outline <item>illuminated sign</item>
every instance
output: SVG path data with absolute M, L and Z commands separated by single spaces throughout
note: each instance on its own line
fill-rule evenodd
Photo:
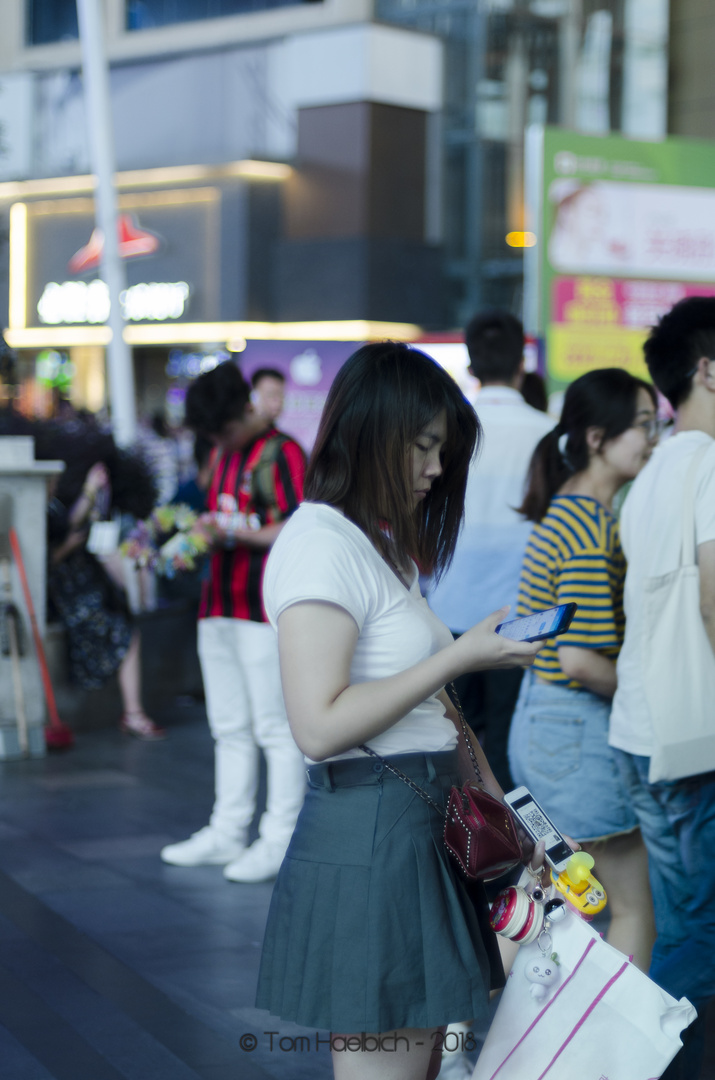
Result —
M 232 231 L 222 228 L 222 192 L 215 187 L 126 192 L 118 197 L 121 212 L 141 219 L 143 233 L 163 239 L 149 259 L 133 258 L 125 260 L 128 288 L 122 297 L 126 322 L 122 337 L 131 346 L 224 344 L 232 352 L 245 351 L 247 339 L 263 342 L 359 342 L 367 340 L 415 340 L 422 332 L 416 324 L 354 320 L 299 322 L 240 321 L 234 317 L 243 311 L 242 282 L 232 282 L 232 288 L 221 288 L 222 244 Z M 61 181 L 36 181 L 26 188 L 29 194 L 74 193 L 69 197 L 15 203 L 10 207 L 9 252 L 10 257 L 9 322 L 4 338 L 15 349 L 60 349 L 78 346 L 106 346 L 113 336 L 105 321 L 108 308 L 105 288 L 100 279 L 69 281 L 68 261 L 86 245 L 94 227 L 94 200 L 75 196 L 91 187 L 90 179 L 69 177 Z M 191 170 L 156 170 L 150 173 L 125 174 L 125 184 L 157 184 L 169 179 L 191 182 L 204 177 Z M 290 359 L 305 353 L 296 368 L 305 385 L 312 385 L 321 372 L 307 345 L 303 350 L 292 347 Z M 25 192 L 25 185 L 0 185 L 0 198 Z M 143 243 L 142 238 L 125 234 L 126 242 Z M 272 366 L 269 352 L 262 356 L 262 366 Z M 306 443 L 314 437 L 312 421 L 305 435 Z M 146 282 L 150 266 L 152 281 Z
M 120 258 L 128 260 L 153 254 L 158 251 L 160 245 L 159 238 L 153 233 L 141 228 L 131 214 L 123 213 L 117 217 L 118 250 Z M 73 274 L 81 274 L 99 268 L 104 248 L 104 236 L 101 228 L 95 227 L 88 242 L 73 255 L 68 264 L 69 271 Z
M 100 278 L 87 283 L 79 281 L 49 282 L 45 287 L 37 304 L 37 311 L 41 323 L 48 325 L 93 323 L 102 325 L 109 318 L 110 300 L 108 287 Z M 191 291 L 186 281 L 139 283 L 121 292 L 119 297 L 123 316 L 127 321 L 161 321 L 180 319 L 183 315 Z
M 126 271 L 127 287 L 119 302 L 128 329 L 137 330 L 142 322 L 148 330 L 191 320 L 199 324 L 216 322 L 221 310 L 221 193 L 214 189 L 194 189 L 183 191 L 140 192 L 120 197 L 119 244 Z M 101 251 L 101 234 L 93 230 L 94 206 L 92 199 L 69 198 L 12 205 L 10 217 L 11 280 L 10 285 L 10 330 L 22 330 L 35 326 L 41 336 L 50 328 L 75 326 L 85 332 L 101 326 L 110 314 L 106 289 L 96 265 Z

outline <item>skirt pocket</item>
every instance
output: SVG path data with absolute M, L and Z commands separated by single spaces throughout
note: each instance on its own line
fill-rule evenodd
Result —
M 374 842 L 382 799 L 382 785 L 373 784 L 358 788 L 338 788 L 329 792 L 309 785 L 301 812 L 287 851 L 288 857 L 303 862 L 340 866 L 371 867 Z M 359 828 L 355 828 L 354 816 L 358 812 L 360 816 Z M 356 801 L 355 792 L 360 792 L 360 798 Z

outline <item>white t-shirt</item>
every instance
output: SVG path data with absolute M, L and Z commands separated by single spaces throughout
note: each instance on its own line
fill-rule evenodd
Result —
M 609 742 L 612 746 L 637 755 L 650 756 L 653 750 L 651 721 L 645 695 L 641 663 L 644 630 L 642 597 L 644 579 L 673 572 L 679 564 L 682 535 L 682 509 L 686 476 L 693 456 L 702 445 L 710 445 L 698 468 L 695 497 L 696 541 L 698 545 L 715 539 L 715 440 L 702 431 L 688 431 L 674 435 L 656 449 L 648 463 L 636 479 L 625 501 L 620 524 L 621 541 L 628 564 L 625 584 L 624 603 L 626 619 L 625 640 L 617 662 L 618 685 L 611 713 Z
M 480 392 L 476 401 L 476 409 L 485 434 L 482 449 L 470 467 L 465 502 L 465 518 L 451 565 L 437 585 L 429 589 L 429 605 L 453 632 L 463 632 L 506 603 L 516 605 L 522 561 L 532 524 L 524 520 L 514 509 L 522 503 L 526 475 L 532 454 L 538 442 L 556 424 L 553 418 L 529 406 L 517 390 L 504 386 L 486 386 Z
M 453 642 L 452 634 L 430 610 L 419 590 L 417 567 L 408 591 L 374 548 L 367 536 L 339 511 L 325 504 L 304 502 L 291 517 L 272 548 L 265 571 L 263 594 L 268 619 L 275 629 L 280 614 L 293 604 L 314 600 L 330 602 L 346 610 L 357 623 L 359 635 L 351 666 L 350 684 L 383 679 L 410 668 Z M 384 732 L 369 741 L 368 745 L 382 756 L 421 751 L 436 752 L 453 748 L 456 744 L 456 731 L 437 696 L 431 696 Z M 365 755 L 356 748 L 328 760 Z

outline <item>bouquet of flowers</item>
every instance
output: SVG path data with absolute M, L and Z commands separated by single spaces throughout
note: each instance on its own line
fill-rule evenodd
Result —
M 210 517 L 198 514 L 185 504 L 159 506 L 153 511 L 149 518 L 138 522 L 120 548 L 122 554 L 133 560 L 137 567 L 149 567 L 162 576 L 172 579 L 177 573 L 195 570 L 200 559 L 209 552 L 216 538 L 217 530 Z

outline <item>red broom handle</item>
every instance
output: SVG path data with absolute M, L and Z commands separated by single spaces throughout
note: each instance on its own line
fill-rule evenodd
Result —
M 18 538 L 15 529 L 11 527 L 9 531 L 10 543 L 18 570 L 25 601 L 28 611 L 44 690 L 50 724 L 54 727 L 64 727 L 58 715 L 55 698 L 47 665 L 44 648 L 38 626 Z

